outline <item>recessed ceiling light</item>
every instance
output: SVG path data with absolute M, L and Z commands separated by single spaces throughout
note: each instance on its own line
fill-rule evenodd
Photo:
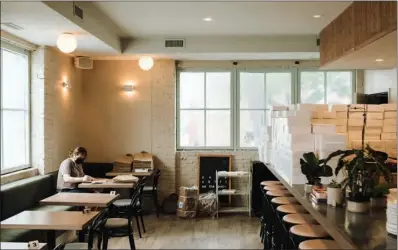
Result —
M 213 19 L 210 17 L 206 17 L 202 19 L 207 22 L 211 22 Z
M 322 16 L 318 14 L 314 15 L 313 14 L 313 18 L 321 18 Z
M 383 59 L 379 58 L 374 60 L 377 62 L 383 62 L 385 60 Z

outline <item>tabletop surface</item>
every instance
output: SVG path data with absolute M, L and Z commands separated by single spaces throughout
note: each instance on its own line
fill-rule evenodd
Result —
M 345 207 L 335 207 L 322 203 L 316 204 L 311 201 L 310 195 L 305 193 L 304 189 L 304 185 L 290 185 L 281 177 L 276 172 L 273 168 L 267 165 L 268 169 L 276 176 L 301 204 L 336 241 L 345 249 L 397 249 L 397 240 L 396 236 L 390 235 L 386 230 L 386 209 L 380 208 L 374 209 L 367 213 L 356 213 L 348 212 Z
M 25 250 L 29 249 L 28 247 L 28 243 L 26 242 L 1 242 L 0 245 L 0 249 L 13 250 Z M 37 249 L 41 249 L 47 245 L 46 243 L 39 243 L 39 248 Z
M 120 175 L 131 175 L 139 177 L 144 176 L 151 176 L 153 172 L 154 171 L 151 171 L 147 172 L 127 172 L 129 173 L 125 172 L 110 172 L 106 173 L 106 176 L 111 177 L 112 177 Z
M 108 207 L 112 202 L 118 198 L 119 194 L 114 195 L 103 193 L 72 193 L 62 192 L 46 198 L 40 201 L 41 204 L 54 205 L 64 205 L 77 206 L 100 207 Z
M 94 211 L 85 214 L 81 211 L 24 211 L 1 222 L 1 229 L 21 229 L 44 230 L 81 230 L 98 215 L 98 212 Z
M 113 189 L 122 188 L 133 188 L 137 185 L 136 184 L 135 182 L 131 183 L 121 183 L 113 182 L 113 180 L 111 179 L 104 179 L 100 180 L 104 182 L 100 183 L 82 183 L 77 186 L 80 188 L 85 188 L 96 189 L 109 188 Z

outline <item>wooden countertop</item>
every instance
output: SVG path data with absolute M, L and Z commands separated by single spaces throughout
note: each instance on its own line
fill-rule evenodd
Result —
M 397 240 L 396 236 L 388 234 L 386 230 L 386 209 L 375 209 L 368 213 L 362 213 L 364 214 L 348 212 L 345 207 L 335 207 L 325 204 L 326 203 L 315 204 L 311 201 L 309 194 L 305 194 L 304 189 L 304 185 L 291 185 L 284 180 L 273 168 L 266 164 L 267 168 L 271 171 L 301 204 L 318 222 L 340 245 L 342 249 L 397 249 Z
M 81 211 L 24 211 L 7 219 L 1 222 L 1 229 L 21 229 L 44 230 L 81 230 L 97 216 L 98 212 L 95 211 L 85 214 Z
M 115 200 L 119 197 L 119 194 L 114 195 L 102 193 L 72 193 L 62 192 L 46 198 L 40 201 L 41 204 L 54 205 L 62 205 L 77 206 L 100 207 L 107 207 Z

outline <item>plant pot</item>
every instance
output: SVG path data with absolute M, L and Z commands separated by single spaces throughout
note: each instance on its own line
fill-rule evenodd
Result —
M 332 188 L 328 187 L 327 190 L 327 204 L 329 205 L 336 206 L 341 205 L 343 201 L 343 197 L 341 188 Z
M 384 197 L 372 197 L 370 200 L 370 206 L 373 208 L 385 208 L 386 206 L 386 198 Z
M 312 191 L 313 185 L 309 184 L 305 184 L 304 189 L 305 193 L 311 193 Z
M 370 203 L 369 201 L 365 202 L 356 202 L 348 200 L 347 203 L 347 210 L 351 212 L 358 213 L 365 213 L 369 211 L 370 207 Z

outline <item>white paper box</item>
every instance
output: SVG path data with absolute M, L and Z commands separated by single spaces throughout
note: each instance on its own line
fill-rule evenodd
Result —
M 387 119 L 384 119 L 383 122 L 383 126 L 396 126 L 396 118 L 391 118 Z
M 385 111 L 397 111 L 397 103 L 392 103 L 388 104 L 383 104 L 379 106 L 382 106 L 384 110 Z
M 348 106 L 344 104 L 333 104 L 332 106 L 332 110 L 333 110 L 339 113 L 344 112 L 345 114 L 348 109 Z
M 396 133 L 397 131 L 397 127 L 395 126 L 383 126 L 383 133 Z
M 396 119 L 397 113 L 397 111 L 385 111 L 384 114 L 384 119 L 387 119 L 392 118 Z
M 336 125 L 330 124 L 313 124 L 312 127 L 312 133 L 315 134 L 336 134 Z
M 396 133 L 382 133 L 381 135 L 381 139 L 384 140 L 391 140 L 395 139 L 396 141 L 397 135 Z
M 383 113 L 381 112 L 367 112 L 367 120 L 382 120 L 383 118 Z M 349 114 L 349 118 L 358 119 L 363 119 L 364 112 L 350 112 Z

